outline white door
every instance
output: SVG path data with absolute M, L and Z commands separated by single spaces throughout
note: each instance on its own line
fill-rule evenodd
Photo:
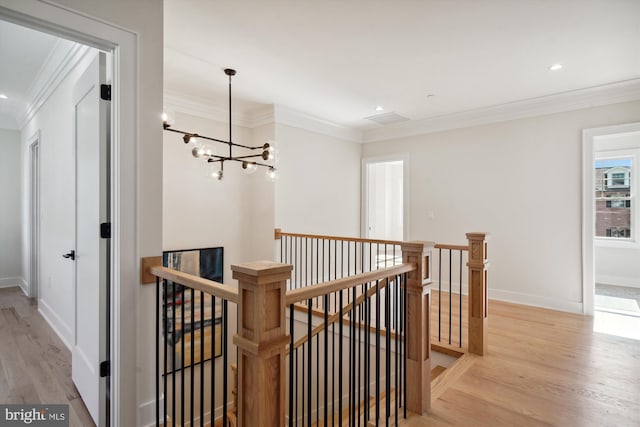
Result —
M 405 208 L 404 160 L 377 160 L 365 159 L 364 166 L 364 190 L 365 198 L 364 221 L 365 227 L 364 236 L 368 238 L 403 241 L 405 232 L 404 228 Z
M 72 379 L 96 424 L 101 426 L 106 424 L 106 378 L 100 377 L 100 362 L 108 360 L 107 347 L 108 249 L 108 240 L 100 237 L 100 224 L 109 222 L 108 130 L 109 102 L 101 99 L 101 84 L 105 83 L 106 65 L 106 55 L 100 52 L 74 87 L 73 100 L 75 115 L 74 134 L 75 140 L 76 224 L 75 275 L 75 324 L 72 354 Z

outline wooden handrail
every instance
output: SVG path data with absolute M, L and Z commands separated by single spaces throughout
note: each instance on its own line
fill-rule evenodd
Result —
M 239 300 L 238 295 L 238 291 L 236 288 L 197 276 L 161 266 L 155 266 L 150 269 L 150 272 L 157 277 L 168 280 L 187 287 L 202 291 L 208 294 L 228 300 L 237 304 Z
M 468 251 L 468 245 L 462 245 L 442 244 L 436 244 L 435 243 L 434 248 L 438 249 L 453 250 Z
M 380 269 L 323 283 L 315 284 L 300 288 L 287 291 L 285 300 L 286 306 L 342 290 L 347 289 L 359 284 L 366 283 L 409 272 L 415 270 L 418 266 L 414 263 L 404 263 L 399 265 Z
M 328 317 L 327 326 L 340 320 L 341 312 L 343 316 L 353 309 L 354 306 L 358 306 L 364 301 L 365 295 L 361 294 L 356 298 L 355 302 L 351 302 L 345 306 L 342 310 L 335 313 Z M 294 344 L 293 350 L 295 350 L 321 332 L 325 329 L 325 323 L 321 323 L 314 328 L 310 337 L 306 335 L 297 340 Z M 386 287 L 386 283 L 382 283 L 377 287 L 372 287 L 367 290 L 367 297 L 372 297 L 377 291 Z M 292 352 L 290 348 L 288 352 Z
M 338 236 L 320 235 L 306 234 L 283 232 L 279 229 L 276 228 L 274 234 L 274 239 L 277 240 L 281 238 L 279 237 L 286 236 L 308 238 L 326 240 L 331 240 L 344 241 L 355 242 L 372 243 L 379 244 L 396 245 L 400 245 L 404 242 L 400 241 L 389 240 L 373 239 L 361 238 Z

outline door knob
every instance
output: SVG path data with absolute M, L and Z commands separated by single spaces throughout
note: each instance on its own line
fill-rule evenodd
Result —
M 68 259 L 75 260 L 75 252 L 76 251 L 72 250 L 71 251 L 67 253 L 62 255 L 64 259 L 65 258 Z

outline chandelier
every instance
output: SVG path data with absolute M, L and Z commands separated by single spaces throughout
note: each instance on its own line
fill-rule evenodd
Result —
M 228 68 L 223 71 L 229 78 L 228 88 L 229 137 L 227 141 L 173 128 L 169 122 L 167 114 L 163 112 L 163 130 L 181 134 L 184 143 L 193 145 L 191 152 L 193 157 L 205 159 L 213 167 L 208 176 L 221 181 L 224 175 L 224 162 L 239 162 L 243 171 L 249 174 L 253 173 L 260 167 L 264 167 L 267 180 L 274 181 L 278 179 L 278 172 L 274 165 L 278 160 L 278 153 L 272 142 L 267 142 L 259 146 L 250 146 L 234 143 L 232 139 L 232 110 L 231 81 L 236 71 Z M 228 155 L 214 152 L 212 147 L 214 143 L 222 144 L 228 147 Z M 234 155 L 234 148 L 244 149 L 244 155 Z M 246 154 L 258 151 L 258 154 Z

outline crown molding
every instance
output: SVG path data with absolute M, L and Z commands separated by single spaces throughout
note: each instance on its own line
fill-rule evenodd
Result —
M 58 39 L 39 70 L 27 93 L 28 102 L 25 109 L 17 118 L 17 123 L 20 129 L 24 128 L 27 124 L 37 113 L 47 100 L 67 76 L 88 53 L 92 50 L 90 47 L 66 40 L 62 39 Z
M 316 117 L 294 110 L 285 107 L 274 105 L 275 119 L 275 123 L 290 126 L 325 135 L 344 140 L 361 143 L 363 139 L 362 131 L 334 123 L 330 121 Z
M 413 136 L 506 121 L 571 111 L 618 103 L 640 100 L 640 78 L 625 81 L 545 96 L 467 111 L 395 124 L 368 130 L 363 132 L 363 143 L 372 142 Z
M 164 107 L 170 111 L 188 114 L 193 116 L 225 123 L 228 122 L 229 114 L 227 108 L 222 108 L 212 105 L 212 102 L 203 98 L 189 97 L 187 98 L 175 92 L 164 90 Z M 244 127 L 252 128 L 253 121 L 250 116 L 243 112 L 235 112 L 234 108 L 233 124 Z
M 344 126 L 288 108 L 277 105 L 269 105 L 262 108 L 247 112 L 240 112 L 234 113 L 234 124 L 252 129 L 264 125 L 276 123 L 298 128 L 349 141 L 362 142 L 362 135 L 361 131 Z M 164 106 L 169 110 L 221 122 L 228 122 L 228 111 L 214 106 L 205 100 L 192 97 L 187 98 L 171 91 L 164 91 Z

